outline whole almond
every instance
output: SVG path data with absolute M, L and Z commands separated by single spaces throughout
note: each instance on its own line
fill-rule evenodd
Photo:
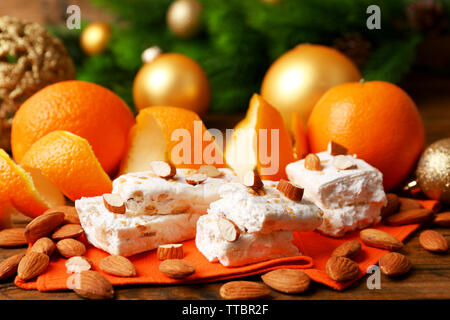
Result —
M 27 244 L 27 240 L 25 236 L 25 228 L 7 228 L 9 229 L 4 229 L 0 231 L 0 247 L 14 247 L 23 246 Z
M 185 180 L 188 184 L 193 185 L 197 185 L 202 183 L 208 179 L 207 175 L 202 173 L 196 173 L 188 176 L 186 176 Z
M 383 207 L 380 214 L 383 219 L 384 219 L 390 216 L 395 213 L 399 211 L 400 202 L 398 196 L 392 193 L 388 193 L 386 194 L 387 202 L 387 206 Z
M 261 299 L 269 296 L 271 292 L 269 288 L 263 284 L 257 282 L 247 281 L 231 281 L 221 286 L 220 291 L 220 295 L 223 299 L 230 300 L 246 300 Z
M 176 259 L 167 259 L 162 262 L 159 266 L 159 270 L 169 278 L 180 279 L 187 277 L 195 272 L 195 267 L 190 263 L 184 260 Z
M 217 225 L 220 233 L 225 240 L 229 242 L 233 242 L 239 239 L 240 235 L 240 231 L 238 227 L 234 224 L 234 222 L 228 219 L 224 218 L 219 218 L 218 222 L 217 220 Z
M 432 218 L 434 214 L 433 211 L 426 209 L 412 209 L 410 210 L 402 211 L 398 213 L 392 215 L 384 219 L 384 223 L 388 225 L 402 225 L 409 224 L 422 223 L 427 221 Z
M 249 188 L 250 188 L 255 191 L 258 191 L 264 188 L 264 185 L 256 169 L 247 172 L 243 177 L 243 184 Z
M 65 263 L 66 269 L 68 273 L 80 273 L 83 271 L 90 270 L 92 266 L 92 261 L 85 257 L 81 256 L 76 256 L 69 258 Z
M 46 237 L 42 237 L 35 242 L 30 249 L 30 252 L 36 252 L 43 253 L 49 256 L 51 256 L 54 252 L 56 247 L 54 243 L 50 238 Z
M 26 226 L 25 231 L 25 235 L 29 243 L 33 243 L 40 238 L 48 235 L 60 225 L 61 225 L 64 220 L 64 213 L 59 211 L 54 212 L 49 212 L 35 218 Z
M 23 280 L 27 280 L 35 277 L 43 273 L 47 268 L 51 259 L 45 254 L 37 252 L 29 252 L 20 260 L 17 271 L 19 278 Z
M 271 288 L 281 292 L 289 294 L 300 293 L 306 291 L 309 287 L 310 283 L 310 279 L 303 271 L 296 269 L 278 269 L 269 272 L 261 276 L 264 283 Z
M 103 194 L 103 200 L 105 208 L 109 211 L 116 214 L 125 214 L 126 210 L 126 207 L 125 202 L 121 197 L 120 195 L 116 194 Z
M 328 145 L 327 151 L 333 156 L 340 155 L 346 155 L 348 151 L 345 147 L 333 141 L 330 141 Z
M 62 205 L 63 206 L 58 206 L 47 209 L 43 214 L 55 212 L 60 212 L 64 213 L 64 220 L 61 224 L 80 224 L 80 222 L 78 214 L 75 207 L 74 206 Z
M 176 174 L 176 168 L 172 163 L 163 161 L 153 161 L 149 164 L 154 174 L 158 175 L 160 177 L 165 179 L 169 179 L 175 176 Z
M 422 232 L 419 236 L 419 242 L 423 248 L 429 251 L 434 252 L 444 252 L 448 251 L 448 242 L 445 237 L 441 234 L 435 231 L 431 230 L 427 230 Z
M 315 154 L 308 154 L 305 158 L 305 160 L 304 165 L 307 170 L 317 171 L 321 171 L 322 167 L 321 168 L 320 158 Z
M 390 234 L 380 230 L 374 229 L 365 229 L 360 232 L 360 238 L 363 243 L 369 246 L 374 247 L 395 251 L 399 250 L 403 247 L 403 243 L 396 238 Z
M 137 272 L 135 267 L 131 261 L 125 257 L 118 255 L 110 255 L 100 260 L 99 264 L 99 268 L 106 273 L 116 276 L 125 277 L 131 277 L 136 276 Z
M 18 266 L 21 259 L 26 255 L 23 253 L 19 254 L 17 254 L 10 257 L 4 260 L 0 263 L 0 280 L 8 279 L 9 278 L 13 276 L 17 273 Z
M 84 298 L 95 300 L 99 300 L 112 299 L 114 296 L 114 290 L 111 284 L 103 275 L 98 272 L 90 270 L 80 272 L 71 276 L 72 282 L 70 288 L 74 290 L 76 294 Z
M 166 244 L 164 245 L 159 245 L 157 251 L 157 256 L 159 260 L 174 259 L 181 259 L 184 257 L 183 244 Z
M 450 225 L 450 212 L 444 212 L 442 213 L 436 214 L 433 220 L 433 223 L 437 225 L 442 226 L 449 227 Z
M 341 282 L 346 281 L 353 280 L 359 275 L 360 271 L 358 264 L 350 259 L 343 257 L 330 257 L 326 264 L 326 269 L 327 273 L 333 280 Z
M 410 270 L 412 265 L 410 260 L 402 254 L 395 252 L 391 252 L 382 256 L 379 261 L 379 267 L 383 273 L 389 276 L 399 276 L 405 274 Z
M 54 231 L 52 235 L 52 239 L 57 240 L 59 240 L 69 238 L 76 238 L 83 234 L 83 230 L 80 224 L 65 224 L 60 227 Z
M 61 240 L 56 243 L 56 247 L 61 255 L 64 257 L 69 258 L 75 256 L 80 256 L 84 254 L 86 250 L 86 249 L 85 245 L 81 242 L 77 240 L 70 238 L 66 239 Z
M 339 246 L 332 252 L 331 256 L 338 256 L 342 257 L 351 258 L 350 259 L 354 257 L 360 252 L 361 248 L 361 244 L 359 241 L 355 240 L 350 240 L 352 241 L 347 241 L 343 243 Z
M 277 190 L 281 192 L 285 196 L 289 199 L 293 201 L 301 201 L 303 196 L 304 191 L 305 190 L 301 188 L 286 180 L 282 179 L 281 178 L 277 185 Z
M 197 172 L 205 174 L 209 177 L 214 178 L 220 177 L 224 174 L 215 167 L 216 166 L 210 165 L 201 165 Z
M 405 211 L 415 209 L 423 209 L 424 207 L 419 203 L 415 200 L 410 198 L 399 197 L 399 211 Z

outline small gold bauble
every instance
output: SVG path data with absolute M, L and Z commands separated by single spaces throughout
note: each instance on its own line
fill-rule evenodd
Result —
M 153 61 L 157 57 L 162 54 L 162 50 L 157 46 L 153 46 L 148 48 L 142 52 L 141 57 L 143 63 L 147 63 Z
M 192 110 L 201 115 L 207 112 L 210 100 L 210 85 L 207 76 L 201 67 L 193 60 L 183 55 L 174 53 L 160 54 L 156 59 L 151 62 L 144 64 L 135 77 L 133 85 L 133 99 L 137 108 L 141 109 L 152 106 L 169 106 L 180 107 Z
M 330 88 L 341 83 L 358 81 L 362 78 L 358 69 L 351 60 L 336 50 L 332 48 L 320 45 L 302 44 L 280 56 L 271 66 L 264 77 L 261 89 L 262 96 L 271 104 L 280 111 L 287 127 L 291 129 L 291 120 L 292 112 L 295 110 L 305 125 L 313 107 L 322 95 Z
M 442 201 L 443 203 L 450 204 L 450 138 L 443 139 L 436 142 L 427 147 L 420 158 L 416 172 L 417 181 L 421 189 L 429 198 Z
M 80 43 L 83 50 L 86 54 L 93 55 L 100 53 L 105 50 L 109 40 L 111 33 L 111 28 L 107 23 L 103 22 L 95 22 L 89 24 L 82 32 L 80 38 Z
M 194 36 L 199 31 L 200 27 L 200 16 L 203 10 L 202 6 L 198 1 L 194 0 L 177 0 L 171 4 L 167 12 L 167 23 L 172 32 L 183 38 L 188 38 Z

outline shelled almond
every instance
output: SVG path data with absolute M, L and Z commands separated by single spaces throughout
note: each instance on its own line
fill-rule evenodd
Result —
M 2 280 L 10 278 L 16 274 L 17 272 L 18 266 L 21 260 L 25 255 L 24 253 L 20 253 L 22 254 L 17 254 L 10 257 L 4 260 L 0 263 L 0 280 Z
M 69 288 L 74 290 L 76 294 L 84 298 L 95 300 L 101 300 L 112 299 L 114 296 L 114 291 L 113 287 L 109 281 L 102 275 L 98 272 L 90 270 L 80 272 L 71 276 L 72 281 Z
M 335 168 L 339 170 L 345 170 L 356 169 L 357 167 L 355 161 L 351 158 L 347 157 L 343 155 L 338 155 L 334 157 L 332 163 Z
M 219 177 L 223 175 L 224 174 L 215 167 L 216 166 L 210 165 L 202 165 L 198 170 L 198 172 L 204 174 L 208 176 L 208 177 L 215 178 Z
M 268 286 L 273 289 L 284 293 L 291 294 L 301 293 L 305 291 L 309 288 L 310 282 L 310 278 L 303 271 L 296 269 L 279 269 L 268 272 L 261 276 L 264 283 Z
M 449 227 L 450 225 L 450 212 L 442 212 L 444 213 L 439 213 L 434 216 L 433 223 L 436 225 L 447 227 Z
M 185 180 L 188 184 L 193 185 L 197 185 L 202 183 L 206 181 L 207 177 L 208 178 L 206 174 L 200 173 L 196 173 L 188 176 L 186 176 Z
M 304 165 L 307 170 L 317 171 L 321 171 L 322 168 L 321 165 L 319 157 L 315 154 L 311 153 L 306 156 L 305 159 Z
M 0 247 L 14 247 L 23 246 L 27 244 L 27 240 L 25 234 L 25 228 L 7 228 L 9 229 L 4 229 L 0 231 Z
M 93 264 L 92 263 L 89 259 L 83 256 L 74 256 L 70 258 L 65 262 L 66 269 L 68 273 L 81 273 L 82 271 L 86 271 L 91 269 Z
M 328 145 L 327 151 L 333 156 L 340 155 L 346 155 L 348 151 L 345 147 L 333 141 L 330 141 Z
M 55 240 L 59 240 L 69 238 L 76 238 L 83 234 L 83 228 L 78 224 L 65 224 L 60 227 L 54 231 L 51 237 Z
M 29 252 L 20 260 L 17 271 L 18 277 L 22 280 L 28 280 L 37 276 L 43 273 L 47 268 L 49 264 L 50 260 L 46 254 L 37 252 Z
M 169 179 L 175 176 L 176 174 L 176 168 L 172 163 L 163 161 L 152 161 L 150 164 L 151 170 L 152 168 L 153 173 L 160 177 L 165 179 Z
M 361 244 L 359 241 L 355 240 L 350 240 L 352 241 L 346 241 L 336 248 L 334 250 L 331 255 L 331 256 L 338 257 L 345 257 L 350 259 L 356 256 L 361 250 Z
M 243 184 L 247 187 L 257 192 L 258 191 L 264 188 L 264 185 L 256 169 L 255 170 L 251 170 L 246 173 L 243 177 Z
M 226 241 L 233 242 L 239 239 L 240 235 L 240 231 L 238 227 L 234 224 L 234 222 L 228 219 L 224 218 L 219 218 L 218 222 L 217 223 L 219 231 L 222 236 Z
M 277 190 L 281 192 L 283 194 L 289 199 L 293 201 L 301 201 L 303 196 L 304 191 L 305 190 L 301 188 L 286 180 L 282 179 L 278 182 L 277 186 Z
M 384 219 L 394 214 L 394 213 L 398 212 L 400 206 L 400 202 L 398 196 L 392 193 L 387 193 L 386 196 L 387 200 L 387 204 L 386 206 L 382 208 L 380 215 Z
M 334 256 L 329 258 L 326 264 L 326 272 L 333 280 L 341 282 L 345 281 L 349 281 L 355 279 L 359 275 L 360 271 L 358 264 L 351 260 L 345 257 L 339 257 Z
M 62 223 L 65 224 L 71 223 L 76 224 L 80 224 L 80 221 L 75 207 L 66 205 L 61 205 L 63 206 L 59 206 L 53 207 L 45 211 L 44 214 L 49 213 L 56 212 L 60 212 L 64 213 L 64 219 Z
M 269 288 L 263 284 L 257 282 L 249 281 L 231 281 L 221 286 L 220 291 L 220 295 L 223 299 L 230 300 L 249 300 L 266 298 L 271 292 Z
M 56 212 L 49 212 L 35 218 L 26 226 L 25 231 L 25 236 L 30 243 L 34 242 L 40 238 L 48 235 L 54 231 L 57 227 L 61 225 L 65 217 L 63 212 L 58 211 Z
M 426 209 L 410 209 L 412 210 L 407 210 L 396 213 L 384 219 L 384 223 L 390 225 L 400 225 L 420 223 L 426 222 L 432 218 L 434 214 L 433 211 Z
M 424 208 L 423 205 L 422 205 L 415 200 L 413 199 L 401 197 L 399 197 L 399 211 L 406 211 L 416 209 L 422 209 Z
M 184 260 L 178 259 L 167 259 L 162 262 L 159 266 L 159 270 L 168 277 L 176 279 L 182 279 L 187 277 L 194 273 L 195 273 L 195 267 L 190 263 Z
M 410 270 L 412 266 L 411 261 L 407 257 L 402 254 L 395 252 L 391 252 L 382 256 L 379 261 L 379 266 L 381 271 L 385 274 L 389 276 L 399 276 L 405 274 Z
M 81 242 L 77 240 L 70 238 L 66 239 L 64 239 L 57 242 L 56 245 L 56 249 L 57 247 L 59 253 L 64 257 L 69 258 L 75 256 L 79 256 L 83 255 L 86 251 L 86 249 L 85 245 Z
M 369 246 L 374 247 L 395 251 L 399 250 L 403 247 L 403 243 L 392 235 L 383 231 L 375 229 L 369 229 L 365 229 L 360 232 L 360 238 L 363 243 Z
M 433 230 L 427 230 L 422 232 L 419 236 L 419 242 L 422 247 L 427 250 L 433 252 L 444 252 L 448 251 L 448 242 L 444 236 L 438 232 L 437 232 Z
M 49 256 L 51 256 L 54 252 L 56 248 L 55 244 L 54 243 L 50 238 L 46 237 L 42 237 L 35 242 L 34 243 L 30 249 L 30 252 L 36 252 L 43 253 Z
M 132 277 L 136 276 L 137 272 L 135 267 L 131 261 L 125 257 L 118 255 L 110 255 L 100 260 L 99 264 L 99 268 L 106 273 L 116 276 L 125 277 Z

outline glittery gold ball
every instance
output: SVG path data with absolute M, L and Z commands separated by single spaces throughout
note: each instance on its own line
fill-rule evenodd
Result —
M 200 28 L 200 16 L 203 10 L 202 6 L 198 1 L 194 0 L 177 0 L 171 4 L 167 12 L 167 17 L 166 17 L 170 30 L 180 37 L 187 38 L 194 36 L 198 32 Z
M 111 32 L 111 28 L 107 23 L 103 22 L 95 22 L 89 24 L 82 32 L 80 39 L 80 43 L 83 50 L 86 54 L 93 55 L 100 53 L 105 50 L 109 40 Z
M 4 15 L 0 20 L 0 148 L 10 151 L 10 134 L 12 119 L 16 111 L 25 100 L 39 90 L 48 85 L 58 81 L 74 79 L 75 75 L 74 64 L 62 42 L 47 32 L 44 27 L 36 23 L 32 23 Z
M 432 199 L 439 200 L 447 204 L 450 204 L 450 137 L 436 142 L 427 147 L 420 158 L 416 172 L 417 180 L 420 187 L 425 194 Z

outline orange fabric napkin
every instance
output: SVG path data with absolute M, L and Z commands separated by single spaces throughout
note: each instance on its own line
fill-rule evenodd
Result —
M 338 290 L 344 289 L 353 283 L 358 279 L 343 283 L 336 282 L 329 278 L 325 271 L 325 265 L 333 250 L 342 243 L 349 240 L 359 239 L 359 232 L 355 231 L 339 239 L 324 236 L 316 232 L 300 233 L 294 232 L 294 243 L 304 255 L 300 256 L 276 259 L 241 267 L 231 268 L 226 268 L 218 263 L 211 263 L 197 250 L 194 240 L 184 241 L 185 259 L 195 266 L 196 272 L 188 278 L 180 280 L 170 279 L 159 272 L 158 267 L 160 262 L 157 258 L 155 250 L 130 257 L 130 259 L 135 265 L 138 273 L 138 277 L 124 278 L 112 276 L 103 273 L 110 281 L 114 285 L 143 284 L 162 284 L 210 282 L 264 273 L 271 270 L 282 268 L 304 269 L 313 281 L 319 282 Z M 17 286 L 26 289 L 36 289 L 40 291 L 53 291 L 67 288 L 66 282 L 70 274 L 66 273 L 65 263 L 66 259 L 54 256 L 46 272 L 35 279 L 30 281 L 22 281 L 16 277 L 15 282 Z M 360 278 L 364 275 L 368 267 L 375 264 L 386 251 L 362 245 L 362 251 L 356 260 L 361 268 Z M 400 240 L 404 239 L 420 226 L 416 224 L 396 227 L 385 226 L 380 223 L 376 228 L 387 232 L 395 236 Z M 89 245 L 85 256 L 93 261 L 95 270 L 100 271 L 97 267 L 99 261 L 109 254 Z M 436 201 L 426 200 L 428 201 L 420 201 L 426 208 L 435 209 L 437 205 Z

